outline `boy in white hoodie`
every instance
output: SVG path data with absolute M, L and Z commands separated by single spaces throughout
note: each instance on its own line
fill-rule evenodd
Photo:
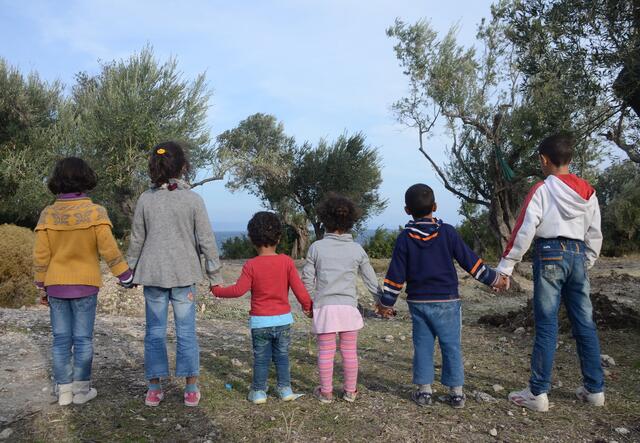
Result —
M 531 375 L 528 387 L 522 391 L 509 393 L 509 399 L 515 404 L 536 411 L 547 412 L 549 405 L 547 394 L 551 386 L 552 369 L 557 338 L 559 305 L 563 298 L 570 319 L 580 361 L 584 384 L 575 393 L 579 399 L 595 406 L 604 406 L 604 379 L 600 359 L 600 350 L 596 326 L 593 319 L 587 270 L 593 266 L 599 255 L 602 243 L 600 212 L 595 191 L 588 182 L 570 173 L 569 168 L 575 143 L 574 137 L 567 133 L 558 133 L 545 138 L 538 147 L 542 172 L 547 179 L 534 185 L 526 197 L 508 245 L 496 270 L 510 276 L 514 268 L 529 248 L 531 242 L 535 241 L 535 251 L 533 255 L 535 340 L 531 358 Z

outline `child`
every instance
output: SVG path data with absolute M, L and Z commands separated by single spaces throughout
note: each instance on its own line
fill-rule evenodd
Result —
M 282 400 L 291 401 L 299 398 L 302 394 L 294 394 L 291 387 L 289 361 L 290 330 L 293 320 L 288 294 L 291 287 L 306 316 L 311 316 L 312 302 L 299 276 L 293 260 L 284 254 L 276 254 L 276 248 L 282 234 L 282 226 L 277 216 L 270 212 L 257 212 L 248 223 L 248 234 L 251 241 L 257 249 L 258 255 L 245 263 L 240 277 L 235 285 L 227 287 L 214 286 L 211 293 L 216 297 L 229 298 L 237 298 L 251 290 L 250 324 L 254 357 L 252 386 L 247 399 L 255 404 L 264 404 L 267 400 L 267 380 L 270 365 L 272 358 L 276 368 L 277 378 L 277 393 Z
M 327 232 L 323 239 L 313 243 L 308 251 L 303 273 L 303 282 L 314 294 L 313 331 L 317 334 L 318 350 L 318 365 L 320 386 L 315 389 L 314 394 L 322 403 L 330 403 L 333 399 L 333 370 L 336 347 L 336 334 L 340 339 L 340 351 L 343 363 L 344 381 L 343 399 L 354 403 L 357 393 L 358 360 L 357 353 L 357 340 L 358 330 L 364 326 L 362 317 L 357 307 L 358 300 L 356 280 L 359 273 L 367 287 L 377 300 L 381 292 L 376 275 L 363 248 L 353 240 L 353 235 L 349 232 L 359 217 L 359 212 L 352 201 L 342 196 L 331 195 L 318 207 L 318 215 Z
M 221 284 L 220 263 L 215 239 L 203 200 L 199 195 L 190 190 L 189 184 L 181 179 L 188 173 L 189 164 L 180 145 L 175 142 L 164 142 L 153 148 L 149 161 L 149 173 L 153 186 L 141 195 L 137 203 L 133 220 L 128 259 L 134 270 L 134 283 L 144 285 L 146 321 L 145 348 L 145 376 L 149 383 L 145 403 L 149 406 L 157 406 L 164 398 L 159 378 L 169 376 L 166 336 L 168 305 L 172 304 L 177 338 L 176 377 L 186 377 L 184 400 L 185 406 L 197 406 L 201 397 L 197 384 L 199 372 L 199 352 L 196 331 L 196 285 L 203 277 L 200 254 L 204 254 L 206 274 L 211 285 Z
M 117 245 L 111 231 L 112 225 L 104 208 L 93 203 L 85 193 L 97 185 L 96 173 L 81 158 L 69 157 L 58 161 L 48 182 L 48 187 L 57 200 L 43 210 L 35 230 L 34 265 L 36 286 L 45 291 L 41 298 L 41 304 L 49 305 L 53 337 L 52 351 L 53 369 L 59 405 L 80 404 L 86 403 L 97 396 L 97 390 L 91 387 L 91 376 L 93 352 L 93 337 L 98 291 L 102 284 L 99 255 L 105 260 L 112 273 L 118 277 L 123 285 L 130 285 L 132 274 Z
M 593 320 L 587 269 L 592 267 L 598 257 L 602 243 L 599 205 L 594 189 L 584 180 L 568 172 L 576 140 L 568 133 L 559 133 L 543 139 L 538 148 L 542 172 L 547 179 L 534 185 L 527 196 L 509 242 L 497 270 L 510 276 L 515 266 L 521 259 L 535 238 L 535 251 L 533 255 L 535 339 L 531 359 L 531 376 L 528 388 L 510 394 L 509 399 L 516 404 L 537 411 L 548 411 L 547 393 L 551 386 L 551 376 L 557 337 L 559 304 L 563 298 L 571 322 L 582 370 L 583 384 L 576 392 L 577 398 L 594 406 L 604 406 L 604 383 L 596 325 Z
M 405 194 L 405 212 L 413 217 L 397 238 L 388 272 L 384 281 L 384 292 L 378 308 L 384 315 L 394 304 L 406 281 L 407 301 L 412 319 L 414 352 L 413 365 L 413 382 L 417 387 L 411 398 L 420 406 L 433 404 L 432 383 L 434 379 L 434 367 L 433 356 L 435 339 L 438 338 L 442 356 L 442 366 L 441 383 L 451 389 L 445 400 L 455 408 L 464 408 L 465 396 L 463 392 L 464 374 L 461 347 L 461 306 L 459 297 L 457 272 L 451 259 L 456 260 L 462 268 L 482 283 L 499 288 L 506 287 L 506 279 L 501 279 L 495 271 L 483 263 L 461 238 L 454 227 L 434 218 L 432 214 L 437 208 L 432 189 L 424 184 L 416 184 L 408 188 Z

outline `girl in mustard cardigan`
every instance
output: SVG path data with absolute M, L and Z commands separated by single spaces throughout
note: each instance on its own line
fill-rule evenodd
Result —
M 113 274 L 117 276 L 124 287 L 131 287 L 132 274 L 111 232 L 112 225 L 104 208 L 93 203 L 85 193 L 97 185 L 96 173 L 81 158 L 69 157 L 57 162 L 48 183 L 49 190 L 56 196 L 56 201 L 43 210 L 35 230 L 34 267 L 36 284 L 43 292 L 41 303 L 49 306 L 53 337 L 52 354 L 54 376 L 60 405 L 82 404 L 96 397 L 98 391 L 91 387 L 91 370 L 93 354 L 93 335 L 98 291 L 102 284 L 99 256 L 103 258 Z

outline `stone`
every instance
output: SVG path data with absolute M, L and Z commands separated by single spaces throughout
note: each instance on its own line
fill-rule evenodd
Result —
M 406 336 L 402 335 L 401 334 L 399 338 L 401 341 L 405 341 L 406 340 Z
M 507 410 L 507 415 L 511 417 L 515 416 L 514 415 L 513 412 L 509 410 L 508 412 Z
M 0 432 L 0 440 L 5 440 L 9 438 L 13 433 L 13 431 L 11 428 L 7 428 Z
M 630 433 L 630 432 L 627 428 L 621 427 L 617 427 L 619 428 L 615 428 L 615 431 L 620 434 L 622 435 L 626 435 Z
M 605 377 L 610 377 L 611 375 L 611 371 L 609 369 L 605 368 L 604 367 L 603 372 Z
M 240 367 L 243 366 L 243 363 L 239 360 L 236 358 L 232 358 L 231 360 L 231 364 L 236 367 Z
M 387 335 L 384 337 L 384 341 L 388 342 L 389 343 L 393 342 L 394 340 L 394 339 L 393 335 Z
M 498 384 L 494 384 L 492 387 L 494 391 L 495 392 L 497 393 L 503 391 L 504 389 L 504 387 Z
M 514 330 L 514 334 L 519 335 L 521 335 L 525 333 L 526 331 L 524 327 L 519 327 Z
M 508 341 L 507 337 L 503 337 L 505 336 L 501 337 L 497 340 L 500 342 L 506 342 Z
M 176 431 L 180 431 L 182 428 L 183 427 L 179 424 L 176 424 L 175 429 Z
M 477 402 L 480 403 L 487 403 L 496 402 L 497 400 L 493 397 L 490 395 L 486 393 L 481 391 L 478 391 L 474 393 L 474 397 Z
M 490 435 L 494 437 L 496 437 L 498 434 L 498 432 L 496 428 L 492 428 L 489 432 Z
M 612 367 L 616 366 L 616 363 L 614 359 L 608 355 L 604 354 L 603 353 L 600 357 L 602 366 L 605 367 Z

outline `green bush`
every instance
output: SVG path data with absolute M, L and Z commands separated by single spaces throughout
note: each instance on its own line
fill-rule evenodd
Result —
M 392 255 L 396 240 L 399 233 L 402 229 L 401 227 L 397 230 L 388 230 L 381 227 L 378 227 L 372 236 L 367 239 L 363 246 L 369 257 L 373 259 L 390 258 Z
M 256 256 L 256 251 L 250 240 L 245 234 L 241 236 L 238 236 L 227 239 L 222 243 L 221 248 L 222 249 L 221 254 L 223 259 L 248 259 Z
M 13 225 L 4 224 L 0 226 L 0 307 L 18 308 L 25 305 L 35 304 L 38 297 L 38 291 L 34 284 L 32 266 L 33 261 L 32 255 L 35 237 L 31 230 Z

